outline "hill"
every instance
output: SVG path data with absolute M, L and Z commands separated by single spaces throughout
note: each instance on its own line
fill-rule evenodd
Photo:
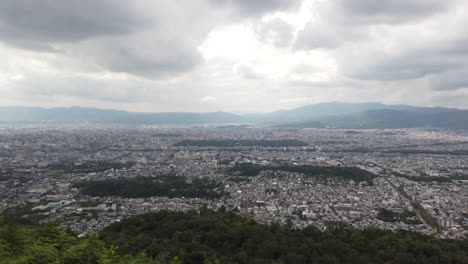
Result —
M 76 264 L 106 263 L 119 264 L 164 264 L 143 254 L 135 255 L 137 256 L 116 254 L 115 249 L 108 247 L 95 235 L 85 238 L 77 238 L 72 234 L 54 224 L 38 226 L 21 225 L 16 223 L 9 222 L 4 218 L 0 216 L 0 264 L 38 264 L 42 263 L 46 264 L 51 263 Z M 177 264 L 181 262 L 173 261 L 175 262 L 165 262 Z
M 370 129 L 375 128 L 405 128 L 428 127 L 437 128 L 468 129 L 468 110 L 463 110 L 451 108 L 431 107 L 419 107 L 404 105 L 387 105 L 380 103 L 350 103 L 332 102 L 309 105 L 289 110 L 283 110 L 251 117 L 260 122 L 266 122 L 274 125 L 283 127 L 322 128 L 349 128 L 353 129 L 366 128 Z
M 326 117 L 346 115 L 354 113 L 358 113 L 373 109 L 384 109 L 389 106 L 379 103 L 351 103 L 331 102 L 329 103 L 322 103 L 307 105 L 289 110 L 280 110 L 269 113 L 255 115 L 251 115 L 252 119 L 258 122 L 281 123 L 288 123 L 301 122 L 318 119 Z
M 143 113 L 122 111 L 118 110 L 112 110 L 89 108 L 74 107 L 66 108 L 47 108 L 25 107 L 0 107 L 0 122 L 53 122 L 76 123 L 99 123 L 122 124 L 172 124 L 176 125 L 193 124 L 215 124 L 238 123 L 244 121 L 243 117 L 229 113 L 221 112 L 201 113 L 179 112 Z
M 210 124 L 247 124 L 270 125 L 288 127 L 310 127 L 319 128 L 323 127 L 338 128 L 403 128 L 424 127 L 464 129 L 468 129 L 468 110 L 434 107 L 417 107 L 405 105 L 387 105 L 380 103 L 352 103 L 333 102 L 308 105 L 289 110 L 281 110 L 269 113 L 242 115 L 238 115 L 219 111 L 206 113 L 178 112 L 146 113 L 76 107 L 66 108 L 7 107 L 0 107 L 0 122 L 33 122 L 78 123 L 129 124 L 191 125 Z
M 76 264 L 101 263 L 124 264 L 176 264 L 180 263 L 195 264 L 236 263 L 360 263 L 447 263 L 460 264 L 468 262 L 468 240 L 443 240 L 433 237 L 405 231 L 393 232 L 373 229 L 363 230 L 354 230 L 337 223 L 330 223 L 326 231 L 321 231 L 311 227 L 301 230 L 296 230 L 276 224 L 269 225 L 259 224 L 252 220 L 221 209 L 217 212 L 201 208 L 201 212 L 182 212 L 162 211 L 131 217 L 119 223 L 115 223 L 95 235 L 79 239 L 67 231 L 53 224 L 37 226 L 22 225 L 0 217 L 0 263 L 53 263 Z
M 354 230 L 337 223 L 331 223 L 325 232 L 312 227 L 301 230 L 297 230 L 275 224 L 271 225 L 260 224 L 250 219 L 222 210 L 216 212 L 202 208 L 201 213 L 193 212 L 186 213 L 163 211 L 133 217 L 105 228 L 100 235 L 107 245 L 116 245 L 120 254 L 137 254 L 143 250 L 156 259 L 167 260 L 176 255 L 185 263 L 255 263 L 402 263 L 466 263 L 468 259 L 468 241 L 442 240 L 433 237 L 405 231 L 395 232 L 372 229 L 364 230 Z
M 383 128 L 412 128 L 425 127 L 436 128 L 459 129 L 468 129 L 468 110 L 437 108 L 425 108 L 423 109 L 400 110 L 398 109 L 387 109 L 367 110 L 363 112 L 338 116 L 333 116 L 318 118 L 306 121 L 291 123 L 285 123 L 281 126 L 291 127 L 332 128 L 368 129 Z

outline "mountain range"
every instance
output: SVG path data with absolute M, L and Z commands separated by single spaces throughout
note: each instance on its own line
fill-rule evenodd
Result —
M 223 112 L 196 113 L 190 112 L 171 112 L 151 113 L 129 112 L 125 111 L 75 107 L 65 108 L 13 107 L 0 107 L 0 122 L 47 122 L 82 123 L 129 124 L 189 125 L 214 124 L 254 124 L 287 127 L 336 128 L 403 128 L 424 127 L 468 129 L 468 110 L 464 110 L 452 108 L 430 107 L 418 107 L 406 105 L 388 105 L 380 103 L 353 103 L 331 102 L 327 103 L 312 104 L 289 110 L 280 110 L 275 112 L 243 115 L 239 115 Z

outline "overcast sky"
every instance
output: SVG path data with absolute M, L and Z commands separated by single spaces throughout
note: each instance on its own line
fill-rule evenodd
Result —
M 468 108 L 468 1 L 464 0 L 243 0 L 79 0 L 1 0 L 0 8 L 0 106 L 18 105 L 52 107 L 59 106 L 76 106 L 121 109 L 133 111 L 226 111 L 238 113 L 259 112 L 290 108 L 312 103 L 332 101 L 360 102 L 377 101 L 392 104 L 404 104 Z

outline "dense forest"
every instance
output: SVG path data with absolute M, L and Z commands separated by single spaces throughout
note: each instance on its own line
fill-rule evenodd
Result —
M 39 226 L 24 225 L 8 223 L 4 217 L 0 216 L 0 264 L 107 264 L 174 264 L 183 263 L 176 258 L 163 262 L 157 261 L 142 253 L 134 255 L 126 255 L 118 254 L 115 248 L 106 246 L 104 242 L 100 239 L 98 235 L 94 235 L 81 239 L 76 238 L 73 234 L 61 228 L 54 224 L 50 224 Z
M 360 147 L 358 148 L 335 150 L 335 152 L 350 153 L 375 153 L 375 152 L 395 154 L 412 155 L 420 154 L 433 155 L 452 155 L 457 156 L 464 155 L 468 155 L 468 149 L 448 150 L 443 150 L 421 149 L 392 149 L 374 148 L 370 148 Z
M 305 174 L 308 177 L 315 177 L 336 178 L 346 180 L 353 180 L 356 182 L 367 182 L 368 184 L 372 184 L 372 181 L 376 176 L 370 172 L 356 167 L 321 166 L 301 165 L 297 166 L 293 165 L 268 166 L 264 166 L 247 163 L 238 163 L 228 170 L 239 175 L 248 176 L 256 176 L 263 170 L 281 171 L 301 173 Z
M 179 142 L 174 145 L 177 146 L 185 146 L 208 147 L 231 147 L 250 146 L 273 147 L 289 147 L 287 146 L 296 147 L 305 146 L 309 145 L 305 142 L 297 140 L 235 140 L 228 139 L 224 140 L 184 140 Z
M 393 171 L 392 170 L 392 174 L 396 176 L 408 179 L 413 181 L 420 182 L 437 182 L 439 183 L 452 182 L 452 179 L 447 177 L 439 176 L 431 176 L 427 175 L 421 176 L 411 176 Z
M 350 229 L 341 224 L 331 223 L 325 232 L 312 227 L 301 230 L 297 230 L 276 224 L 264 225 L 222 209 L 216 212 L 202 208 L 200 212 L 179 212 L 163 211 L 136 216 L 107 227 L 98 234 L 83 238 L 77 238 L 69 232 L 53 224 L 38 226 L 22 225 L 8 221 L 0 216 L 0 263 L 46 263 L 81 264 L 95 263 L 124 264 L 175 263 L 200 264 L 233 263 L 414 263 L 436 263 L 457 264 L 468 263 L 468 240 L 442 240 L 434 237 L 406 231 L 393 232 L 374 229 L 360 230 Z
M 422 223 L 418 218 L 415 212 L 414 211 L 410 211 L 406 209 L 401 212 L 396 212 L 383 208 L 382 208 L 377 215 L 377 219 L 387 222 L 402 222 L 408 224 L 416 225 Z
M 81 193 L 92 196 L 118 196 L 128 198 L 144 198 L 156 196 L 166 196 L 172 198 L 176 197 L 197 198 L 218 198 L 222 196 L 222 191 L 218 183 L 207 179 L 195 179 L 190 183 L 186 182 L 186 178 L 172 175 L 162 175 L 164 176 L 152 177 L 120 178 L 103 180 L 96 180 L 88 181 L 76 184 Z
M 264 170 L 266 170 L 270 167 L 249 163 L 237 163 L 232 167 L 227 170 L 232 173 L 244 176 L 251 176 L 253 177 L 258 175 Z
M 102 239 L 109 245 L 116 245 L 119 254 L 137 254 L 143 250 L 150 256 L 159 260 L 168 260 L 177 255 L 185 263 L 214 263 L 218 261 L 222 263 L 448 263 L 468 263 L 468 241 L 444 240 L 407 231 L 392 232 L 373 229 L 361 230 L 350 229 L 341 224 L 330 224 L 327 231 L 321 231 L 313 227 L 297 230 L 275 224 L 269 225 L 258 224 L 254 221 L 223 210 L 216 212 L 202 209 L 200 213 L 193 212 L 185 213 L 163 211 L 134 217 L 112 225 L 100 233 Z

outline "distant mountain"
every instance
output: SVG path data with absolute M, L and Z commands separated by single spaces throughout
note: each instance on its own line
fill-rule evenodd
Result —
M 288 123 L 301 122 L 315 120 L 321 120 L 321 119 L 339 116 L 345 116 L 362 113 L 367 111 L 391 109 L 394 110 L 421 110 L 425 108 L 403 105 L 387 105 L 375 102 L 367 103 L 356 103 L 334 102 L 330 102 L 326 103 L 321 103 L 308 105 L 289 110 L 281 110 L 270 113 L 256 115 L 252 115 L 251 118 L 261 122 L 280 123 Z
M 384 109 L 388 106 L 380 103 L 345 103 L 332 102 L 328 103 L 323 103 L 308 105 L 289 110 L 281 110 L 264 114 L 252 115 L 249 117 L 258 122 L 281 123 L 286 123 L 300 122 L 332 116 L 337 116 L 355 113 L 359 113 L 367 110 L 376 109 Z
M 127 124 L 156 124 L 179 125 L 216 124 L 257 124 L 290 127 L 316 127 L 345 128 L 401 128 L 424 127 L 455 128 L 468 129 L 468 110 L 464 110 L 448 108 L 441 108 L 417 107 L 405 105 L 387 105 L 380 103 L 350 103 L 333 102 L 308 105 L 289 110 L 281 110 L 269 113 L 244 115 L 244 116 L 223 112 L 196 113 L 184 112 L 142 113 L 113 110 L 74 107 L 68 108 L 7 107 L 0 107 L 0 122 L 53 122 L 76 123 L 104 123 Z
M 48 108 L 26 107 L 0 107 L 0 122 L 52 122 L 81 123 L 85 122 L 96 123 L 138 124 L 224 124 L 245 122 L 245 118 L 238 115 L 222 112 L 200 113 L 168 112 L 164 113 L 143 113 L 129 112 L 117 110 L 109 110 L 90 108 L 70 107 L 72 108 Z
M 358 115 L 355 116 L 358 122 L 353 124 L 348 124 L 352 127 L 357 128 L 403 128 L 426 127 L 449 128 L 468 129 L 468 111 L 466 110 L 435 108 L 425 108 L 427 109 L 405 110 L 384 109 L 378 110 L 371 110 L 367 111 L 362 114 L 363 118 Z M 346 123 L 341 122 L 336 124 L 336 128 L 347 124 Z
M 314 114 L 309 114 L 310 118 L 299 120 L 299 118 L 294 119 L 295 109 L 289 113 L 291 122 L 281 122 L 281 126 L 294 127 L 310 127 L 321 128 L 325 127 L 334 128 L 405 128 L 423 127 L 448 128 L 468 129 L 468 110 L 464 110 L 448 108 L 441 108 L 417 107 L 402 105 L 367 104 L 332 103 L 333 105 L 337 105 L 337 110 L 326 111 L 322 112 L 322 116 L 318 116 Z M 318 109 L 314 105 L 310 105 L 308 109 Z M 326 104 L 329 108 L 331 104 Z M 308 115 L 304 114 L 301 118 Z

